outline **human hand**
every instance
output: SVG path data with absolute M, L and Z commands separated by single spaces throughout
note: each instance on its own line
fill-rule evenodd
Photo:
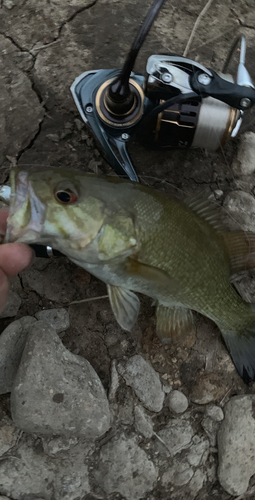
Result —
M 8 243 L 6 244 L 0 245 L 0 313 L 4 308 L 7 301 L 9 286 L 9 277 L 14 276 L 22 270 L 31 264 L 33 260 L 33 252 L 31 248 L 27 245 L 23 243 Z M 8 210 L 0 210 L 0 234 L 5 234 L 6 230 L 6 223 L 8 215 Z

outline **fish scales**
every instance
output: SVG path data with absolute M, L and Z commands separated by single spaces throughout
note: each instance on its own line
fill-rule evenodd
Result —
M 214 320 L 220 329 L 235 364 L 241 376 L 246 380 L 255 379 L 255 314 L 253 308 L 241 299 L 230 283 L 231 259 L 239 263 L 246 259 L 245 248 L 249 248 L 243 232 L 235 236 L 236 242 L 230 256 L 223 232 L 215 229 L 213 213 L 204 201 L 191 203 L 191 207 L 177 199 L 145 186 L 111 177 L 107 178 L 65 170 L 48 168 L 33 172 L 14 170 L 11 175 L 12 192 L 6 240 L 50 245 L 65 254 L 74 262 L 104 281 L 107 285 L 109 297 L 114 314 L 121 327 L 130 331 L 137 318 L 139 310 L 139 299 L 133 292 L 141 292 L 153 298 L 157 304 L 157 333 L 165 341 L 179 334 L 186 334 L 192 327 L 192 316 L 190 308 Z

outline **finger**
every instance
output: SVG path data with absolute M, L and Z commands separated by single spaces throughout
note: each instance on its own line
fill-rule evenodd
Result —
M 9 282 L 7 277 L 5 273 L 0 269 L 0 313 L 4 308 L 6 304 L 9 288 Z
M 5 234 L 6 230 L 7 221 L 8 213 L 9 213 L 8 210 L 4 209 L 2 210 L 0 210 L 0 234 Z
M 28 245 L 21 243 L 8 243 L 0 246 L 0 268 L 9 276 L 13 276 L 20 272 L 20 271 L 28 266 L 33 262 L 34 254 L 32 250 Z

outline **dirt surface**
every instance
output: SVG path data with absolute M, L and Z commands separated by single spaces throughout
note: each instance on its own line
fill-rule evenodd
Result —
M 146 0 L 101 0 L 89 1 L 2 0 L 0 12 L 1 95 L 0 100 L 1 160 L 0 183 L 7 182 L 11 165 L 31 167 L 36 165 L 72 168 L 87 172 L 113 174 L 110 166 L 104 161 L 90 132 L 82 122 L 68 88 L 80 73 L 92 69 L 120 67 L 148 7 Z M 188 397 L 190 404 L 190 417 L 197 432 L 201 431 L 201 420 L 207 393 L 211 395 L 210 401 L 222 406 L 232 395 L 254 393 L 254 387 L 245 385 L 235 371 L 217 328 L 211 321 L 196 314 L 196 330 L 182 344 L 164 346 L 155 334 L 154 308 L 149 298 L 141 297 L 141 311 L 136 325 L 130 334 L 124 333 L 115 321 L 107 298 L 86 303 L 70 305 L 71 301 L 106 295 L 106 287 L 102 282 L 75 266 L 64 257 L 49 260 L 38 259 L 32 267 L 13 280 L 12 288 L 22 300 L 17 316 L 0 319 L 0 332 L 15 319 L 46 309 L 64 307 L 70 312 L 70 326 L 62 337 L 63 344 L 73 353 L 85 357 L 97 372 L 107 392 L 110 387 L 112 360 L 122 361 L 140 353 L 159 374 L 164 385 L 180 390 Z M 202 149 L 183 151 L 156 152 L 147 150 L 134 140 L 128 147 L 141 182 L 184 199 L 189 195 L 202 192 L 208 196 L 218 190 L 223 192 L 219 203 L 232 191 L 240 188 L 239 179 L 234 176 L 232 168 L 238 145 L 238 138 L 228 143 L 223 151 L 209 152 Z M 237 33 L 244 33 L 247 38 L 247 67 L 255 82 L 255 20 L 253 0 L 215 0 L 199 26 L 188 56 L 217 71 L 221 70 L 231 44 Z M 135 70 L 144 73 L 147 57 L 152 54 L 172 52 L 182 54 L 197 17 L 206 2 L 200 0 L 196 2 L 171 0 L 166 1 L 138 57 Z M 234 497 L 223 491 L 213 473 L 197 494 L 196 500 L 229 500 Z M 143 498 L 148 500 L 187 499 L 187 491 L 182 486 L 171 493 L 159 480 L 159 485 Z M 165 406 L 154 418 L 156 432 L 163 428 L 169 418 L 169 409 Z M 255 131 L 255 111 L 246 112 L 242 131 Z M 119 389 L 116 403 L 128 405 L 128 391 Z M 9 414 L 8 394 L 0 399 L 0 411 Z M 133 426 L 129 428 L 124 416 L 118 423 L 126 433 L 133 432 Z M 254 195 L 255 182 L 245 186 L 245 191 Z M 217 465 L 217 453 L 211 456 L 212 468 Z M 118 494 L 108 495 L 109 500 L 125 498 Z M 142 439 L 140 444 L 145 450 L 149 440 Z M 107 498 L 88 494 L 84 499 Z M 156 445 L 153 441 L 151 455 L 155 454 Z

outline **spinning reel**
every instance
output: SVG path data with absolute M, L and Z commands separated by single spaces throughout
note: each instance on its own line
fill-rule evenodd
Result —
M 172 54 L 168 55 L 151 55 L 147 61 L 146 78 L 132 71 L 137 55 L 152 24 L 164 0 L 155 0 L 146 17 L 134 41 L 122 70 L 110 69 L 87 71 L 79 76 L 71 86 L 71 91 L 78 109 L 85 123 L 90 127 L 101 146 L 104 156 L 119 175 L 139 181 L 127 151 L 127 144 L 131 136 L 136 135 L 146 147 L 159 149 L 201 147 L 215 150 L 226 143 L 230 137 L 235 137 L 241 125 L 243 112 L 255 103 L 255 89 L 245 65 L 246 42 L 244 36 L 239 37 L 232 48 L 221 75 L 188 58 Z M 235 83 L 231 75 L 225 74 L 230 60 L 240 41 L 240 59 Z

